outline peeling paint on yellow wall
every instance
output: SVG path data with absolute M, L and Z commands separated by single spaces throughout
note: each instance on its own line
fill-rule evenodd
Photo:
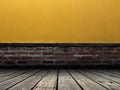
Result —
M 98 42 L 107 43 L 120 43 L 120 0 L 0 0 L 0 42 L 68 42 L 89 43 L 94 43 Z

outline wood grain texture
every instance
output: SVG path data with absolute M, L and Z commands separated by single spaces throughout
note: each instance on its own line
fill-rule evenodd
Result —
M 95 90 L 93 89 L 98 90 L 105 90 L 107 89 L 103 87 L 92 80 L 83 75 L 79 73 L 74 70 L 70 70 L 70 72 L 72 75 L 76 80 L 83 88 L 85 90 Z M 93 88 L 93 86 L 94 86 L 94 87 Z
M 82 90 L 79 86 L 74 80 L 69 73 L 65 70 L 60 70 L 59 77 L 58 90 Z
M 22 82 L 20 82 L 20 83 L 16 85 L 9 89 L 12 90 L 30 90 L 33 86 L 34 88 L 34 85 L 38 82 L 40 81 L 38 80 L 41 80 L 47 72 L 47 70 L 43 71 L 41 71 L 33 75 L 27 79 Z
M 0 69 L 0 90 L 120 90 L 120 70 L 115 70 L 91 69 L 59 69 L 55 68 L 57 69 Z
M 51 71 L 39 82 L 33 90 L 56 90 L 57 78 L 57 71 L 55 70 L 53 71 Z
M 8 80 L 4 82 L 0 83 L 0 90 L 4 90 L 11 87 L 20 82 L 26 79 L 38 71 L 39 70 L 34 70 L 36 71 L 33 71 L 26 73 L 14 78 Z
M 89 71 L 85 71 L 81 70 L 83 71 L 79 71 L 80 73 L 88 77 L 93 80 L 97 83 L 110 90 L 120 90 L 120 85 L 117 83 L 111 80 L 107 79 L 103 77 L 101 77 L 92 73 L 88 72 Z

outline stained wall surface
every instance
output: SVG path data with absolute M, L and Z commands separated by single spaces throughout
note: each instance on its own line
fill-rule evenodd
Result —
M 0 42 L 70 42 L 87 43 L 95 43 L 99 42 L 106 43 L 120 43 L 120 0 L 0 0 Z

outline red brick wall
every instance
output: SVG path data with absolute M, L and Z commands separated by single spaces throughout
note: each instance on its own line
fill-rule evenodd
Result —
M 0 47 L 0 65 L 98 65 L 103 64 L 107 65 L 114 64 L 120 64 L 120 45 L 118 44 L 36 44 L 1 44 Z

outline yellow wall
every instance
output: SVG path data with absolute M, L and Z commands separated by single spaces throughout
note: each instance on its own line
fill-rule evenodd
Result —
M 72 42 L 89 43 L 94 42 L 94 43 L 98 42 L 107 43 L 120 43 L 120 0 L 0 0 L 0 42 Z

